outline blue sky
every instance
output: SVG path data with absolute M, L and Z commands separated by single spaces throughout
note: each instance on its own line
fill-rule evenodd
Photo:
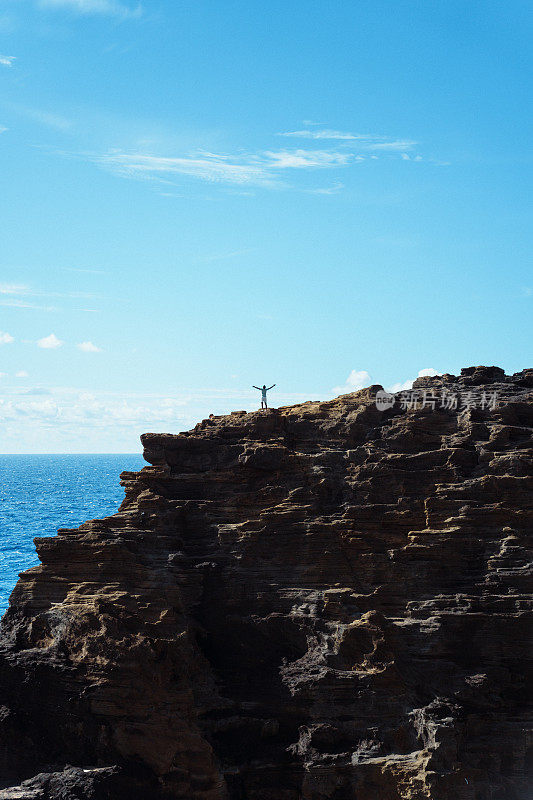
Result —
M 208 414 L 255 408 L 260 400 L 251 384 L 277 383 L 270 402 L 279 405 L 333 395 L 372 382 L 389 387 L 410 381 L 423 369 L 454 373 L 471 364 L 497 364 L 512 372 L 531 365 L 533 282 L 531 267 L 531 6 L 528 2 L 364 0 L 259 2 L 187 0 L 0 0 L 0 152 L 2 181 L 0 227 L 0 452 L 136 452 L 141 431 L 181 431 Z

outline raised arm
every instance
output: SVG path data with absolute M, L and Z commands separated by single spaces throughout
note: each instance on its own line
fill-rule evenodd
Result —
M 253 388 L 255 388 L 261 391 L 261 387 L 256 387 L 258 386 L 253 385 Z
M 276 384 L 271 385 L 273 386 L 268 387 L 268 391 L 269 390 L 275 386 Z

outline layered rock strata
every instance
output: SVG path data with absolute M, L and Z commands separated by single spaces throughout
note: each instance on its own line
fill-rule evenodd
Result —
M 376 386 L 330 401 L 210 418 L 181 435 L 145 434 L 142 438 L 147 467 L 137 473 L 122 473 L 125 499 L 117 513 L 35 541 L 41 564 L 21 574 L 2 623 L 0 651 L 0 787 L 2 799 L 207 800 L 532 800 L 532 711 L 528 703 L 532 660 L 531 535 L 533 524 L 533 369 L 509 377 L 496 367 L 479 367 L 416 382 L 420 402 L 400 401 L 382 411 L 375 406 Z M 443 398 L 463 393 L 457 408 Z

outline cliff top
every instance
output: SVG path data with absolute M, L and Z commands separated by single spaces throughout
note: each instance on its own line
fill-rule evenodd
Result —
M 212 415 L 198 423 L 193 429 L 176 434 L 160 433 L 146 433 L 141 436 L 145 459 L 152 464 L 160 464 L 167 460 L 161 452 L 167 449 L 177 450 L 194 448 L 195 442 L 203 449 L 211 439 L 271 439 L 279 437 L 285 440 L 320 438 L 319 430 L 331 436 L 358 440 L 356 422 L 363 423 L 367 435 L 369 425 L 380 425 L 401 413 L 426 413 L 431 412 L 460 413 L 466 410 L 475 411 L 494 410 L 498 405 L 507 404 L 519 395 L 528 396 L 533 388 L 533 368 L 527 368 L 512 375 L 506 375 L 503 369 L 495 366 L 474 366 L 463 368 L 458 376 L 450 374 L 419 378 L 414 382 L 412 390 L 400 391 L 390 396 L 395 399 L 384 415 L 376 409 L 376 394 L 384 389 L 379 383 L 326 401 L 308 401 L 298 404 L 248 412 L 240 410 L 223 415 Z M 442 402 L 443 393 L 456 396 L 457 404 Z M 424 393 L 438 397 L 433 405 L 424 402 Z M 406 394 L 417 398 L 414 402 L 402 401 Z

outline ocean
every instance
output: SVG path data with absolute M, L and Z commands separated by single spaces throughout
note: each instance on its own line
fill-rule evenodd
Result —
M 117 510 L 124 497 L 124 491 L 119 482 L 119 475 L 124 470 L 138 470 L 147 465 L 140 454 L 95 454 L 78 455 L 0 455 L 0 617 L 7 607 L 9 596 L 18 578 L 18 573 L 39 563 L 33 542 L 33 537 L 54 536 L 60 527 L 75 527 L 87 520 L 110 515 Z

